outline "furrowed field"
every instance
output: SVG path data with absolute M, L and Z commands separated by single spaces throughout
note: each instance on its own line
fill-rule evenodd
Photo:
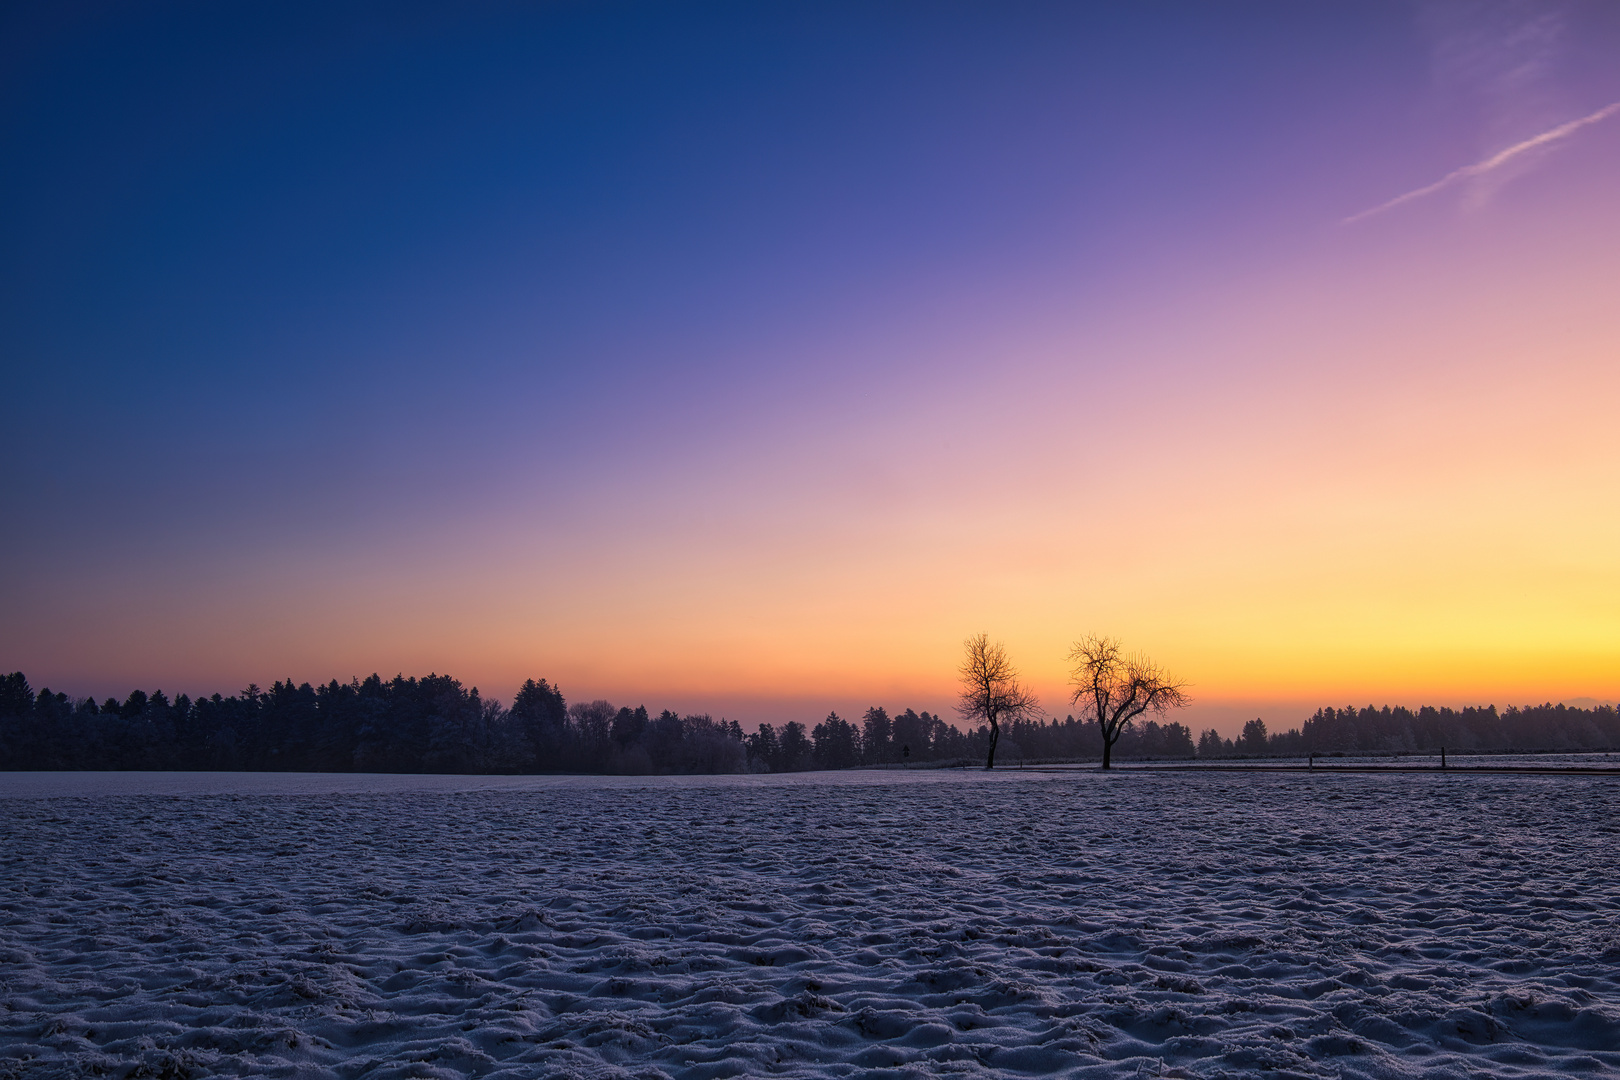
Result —
M 800 1075 L 1545 1076 L 1620 1072 L 1620 847 L 1612 777 L 1121 772 L 887 772 L 679 778 L 535 778 L 73 774 L 0 776 L 0 1076 L 672 1076 Z

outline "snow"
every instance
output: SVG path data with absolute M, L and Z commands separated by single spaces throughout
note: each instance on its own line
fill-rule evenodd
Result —
M 1575 770 L 1620 769 L 1620 751 L 1572 751 L 1565 752 L 1497 753 L 1449 753 L 1446 758 L 1447 767 L 1453 769 L 1560 769 Z M 1369 754 L 1319 754 L 1314 759 L 1315 768 L 1348 767 L 1419 768 L 1440 768 L 1440 753 Z M 1311 761 L 1305 756 L 1279 757 L 1231 758 L 1187 761 L 1120 762 L 1117 767 L 1137 767 L 1152 768 L 1175 765 L 1209 768 L 1304 767 Z
M 1620 1074 L 1620 855 L 1610 776 L 1495 775 L 925 770 L 750 777 L 538 778 L 161 774 L 0 774 L 0 1077 L 233 1075 L 362 1077 L 515 1076 L 1558 1076 Z

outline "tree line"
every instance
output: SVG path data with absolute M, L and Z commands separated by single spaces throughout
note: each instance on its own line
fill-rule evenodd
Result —
M 935 716 L 909 709 L 892 718 L 881 706 L 869 709 L 858 725 L 832 714 L 813 727 L 794 721 L 745 733 L 736 721 L 616 706 L 604 700 L 567 704 L 560 689 L 544 680 L 527 680 L 508 707 L 447 675 L 355 679 L 316 686 L 277 680 L 267 691 L 253 685 L 235 695 L 192 698 L 135 690 L 125 699 L 74 698 L 47 688 L 35 694 L 21 671 L 0 679 L 0 770 L 208 770 L 373 772 L 678 774 L 786 771 L 874 764 L 928 762 L 981 754 L 986 738 L 984 730 L 963 731 Z
M 1620 715 L 1614 706 L 1595 706 L 1589 709 L 1550 703 L 1520 707 L 1509 706 L 1499 712 L 1495 705 L 1461 708 L 1423 706 L 1415 710 L 1403 706 L 1323 707 L 1297 728 L 1270 734 L 1261 718 L 1247 722 L 1238 737 L 1224 739 L 1213 729 L 1202 732 L 1196 753 L 1199 758 L 1246 756 L 1297 756 L 1338 753 L 1392 754 L 1439 751 L 1442 747 L 1455 752 L 1488 751 L 1606 750 L 1620 748 Z
M 509 708 L 446 675 L 296 685 L 290 680 L 197 700 L 135 690 L 125 700 L 76 698 L 47 689 L 35 693 L 21 672 L 0 678 L 0 770 L 96 770 L 100 769 L 499 773 L 559 772 L 632 774 L 762 772 L 985 760 L 992 740 L 988 723 L 964 730 L 929 712 L 909 709 L 894 715 L 875 705 L 853 722 L 832 713 L 813 726 L 794 721 L 745 732 L 737 722 L 613 705 L 604 700 L 567 704 L 560 689 L 544 680 L 525 682 Z M 1054 719 L 1017 715 L 999 725 L 1003 760 L 1126 758 L 1179 759 L 1330 753 L 1393 753 L 1438 750 L 1620 749 L 1620 718 L 1613 707 L 1579 708 L 1550 704 L 1517 708 L 1322 708 L 1295 730 L 1272 734 L 1256 719 L 1234 740 L 1206 730 L 1197 740 L 1184 724 L 1136 721 L 1116 731 L 1112 745 L 1094 717 Z

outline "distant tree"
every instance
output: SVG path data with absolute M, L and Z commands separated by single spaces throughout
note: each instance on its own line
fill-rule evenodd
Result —
M 1162 742 L 1160 751 L 1163 756 L 1173 758 L 1192 758 L 1196 752 L 1190 728 L 1178 723 L 1169 723 L 1162 728 Z
M 649 723 L 649 715 L 644 705 L 632 710 L 626 706 L 619 710 L 612 723 L 610 731 L 612 741 L 621 752 L 640 741 Z
M 1190 730 L 1183 725 L 1173 722 L 1161 725 L 1151 719 L 1133 726 L 1122 735 L 1118 750 L 1121 755 L 1130 754 L 1140 757 L 1153 758 L 1189 758 L 1194 756 L 1195 748 Z
M 899 748 L 898 752 L 904 761 L 911 761 L 927 760 L 930 756 L 929 724 L 912 709 L 908 708 L 893 718 L 892 746 Z
M 1279 733 L 1273 732 L 1268 734 L 1267 741 L 1267 753 L 1277 756 L 1302 756 L 1305 752 L 1305 745 L 1303 737 L 1298 727 Z
M 893 726 L 885 709 L 880 706 L 872 706 L 863 715 L 860 739 L 863 759 L 870 763 L 883 763 L 893 760 Z
M 780 745 L 774 726 L 769 723 L 761 723 L 756 732 L 748 737 L 746 746 L 749 759 L 755 763 L 757 769 L 772 771 L 778 770 L 781 757 Z
M 610 730 L 611 748 L 603 767 L 607 772 L 637 775 L 653 772 L 653 764 L 647 748 L 652 734 L 653 721 L 645 705 L 633 709 L 621 707 L 613 720 Z
M 681 772 L 711 774 L 740 772 L 746 769 L 746 748 L 737 725 L 722 720 L 716 721 L 706 714 L 686 716 L 684 720 L 686 737 L 679 766 Z
M 138 689 L 131 692 L 126 701 L 119 709 L 120 715 L 125 719 L 132 719 L 138 717 L 146 708 L 148 698 L 144 691 Z M 251 684 L 248 690 L 244 692 L 244 697 L 251 696 L 256 700 L 258 693 L 257 685 Z
M 1268 748 L 1267 729 L 1262 719 L 1258 718 L 1245 723 L 1239 741 L 1239 747 L 1242 753 L 1253 755 L 1262 755 L 1266 753 Z
M 930 715 L 926 711 L 919 715 L 928 734 L 929 757 L 934 760 L 944 759 L 967 755 L 966 744 L 970 738 L 938 715 Z
M 23 717 L 33 709 L 35 702 L 35 695 L 23 673 L 19 671 L 6 676 L 0 680 L 0 716 L 9 717 Z
M 815 727 L 811 733 L 814 756 L 819 767 L 830 769 L 845 768 L 858 764 L 860 759 L 859 738 L 855 727 L 838 716 L 836 712 L 831 712 L 826 719 Z
M 1224 756 L 1227 745 L 1216 729 L 1206 729 L 1201 735 L 1197 747 L 1197 756 L 1202 759 L 1206 758 L 1211 759 Z
M 650 723 L 643 737 L 646 751 L 653 767 L 667 769 L 678 760 L 685 738 L 685 723 L 680 716 L 671 710 L 665 709 Z
M 568 712 L 561 690 L 545 681 L 529 679 L 520 688 L 510 709 L 511 719 L 522 729 L 530 744 L 533 768 L 543 771 L 563 768 L 567 756 Z
M 1019 683 L 1017 673 L 1000 642 L 990 643 L 987 634 L 981 633 L 964 641 L 965 657 L 958 673 L 963 687 L 957 712 L 966 720 L 984 720 L 989 728 L 986 769 L 993 769 L 996 749 L 1003 724 L 1038 713 L 1040 704 L 1034 694 Z
M 569 706 L 568 713 L 571 725 L 579 742 L 579 750 L 582 767 L 588 771 L 597 771 L 605 768 L 609 757 L 612 743 L 612 729 L 617 710 L 609 701 L 599 699 L 586 703 L 576 703 Z
M 797 721 L 788 721 L 783 727 L 779 741 L 780 763 L 777 767 L 782 771 L 798 771 L 808 768 L 810 764 L 812 746 L 806 734 L 805 726 Z
M 1185 691 L 1185 683 L 1170 676 L 1155 664 L 1141 655 L 1123 655 L 1119 640 L 1092 635 L 1081 639 L 1072 646 L 1068 659 L 1074 666 L 1071 671 L 1072 702 L 1091 713 L 1098 726 L 1103 742 L 1102 769 L 1110 769 L 1113 746 L 1136 717 L 1146 712 L 1162 714 L 1169 709 L 1186 706 L 1190 700 Z

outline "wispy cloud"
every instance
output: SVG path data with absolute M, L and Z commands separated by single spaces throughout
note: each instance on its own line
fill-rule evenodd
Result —
M 1342 224 L 1351 224 L 1382 213 L 1395 207 L 1437 192 L 1462 181 L 1485 175 L 1534 150 L 1562 140 L 1583 128 L 1600 122 L 1620 112 L 1620 102 L 1615 102 L 1587 116 L 1563 124 L 1511 146 L 1484 160 L 1455 170 L 1434 183 L 1398 196 L 1384 203 L 1344 219 Z

